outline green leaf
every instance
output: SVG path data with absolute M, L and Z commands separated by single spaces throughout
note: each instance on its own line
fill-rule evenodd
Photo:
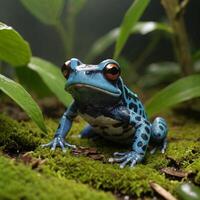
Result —
M 46 132 L 46 128 L 44 122 L 44 121 L 41 110 L 40 109 L 36 102 L 34 101 L 30 95 L 21 85 L 6 77 L 0 74 L 0 88 L 1 90 L 15 101 L 28 115 L 38 126 L 39 128 L 45 132 Z
M 160 111 L 185 101 L 196 97 L 200 97 L 200 74 L 195 74 L 197 75 L 192 75 L 181 79 L 171 84 L 159 92 L 154 96 L 146 103 L 146 107 L 148 115 L 151 116 L 155 114 Z
M 97 56 L 104 52 L 104 51 L 116 41 L 119 36 L 120 30 L 120 28 L 115 28 L 102 37 L 100 38 L 95 42 L 91 48 L 91 49 L 87 56 L 86 60 L 89 62 Z M 130 33 L 133 34 L 139 33 L 140 34 L 145 35 L 154 31 L 163 31 L 168 33 L 172 33 L 172 30 L 167 24 L 154 22 L 152 21 L 148 21 L 150 22 L 138 22 L 136 25 L 135 23 L 131 29 Z
M 169 62 L 165 61 L 167 62 L 155 63 L 150 64 L 147 68 L 147 71 L 139 78 L 138 83 L 139 86 L 146 89 L 154 87 L 154 88 L 159 85 L 164 83 L 165 84 L 169 84 L 175 81 L 179 78 L 181 73 L 180 68 L 178 64 L 173 62 Z
M 38 73 L 46 85 L 58 98 L 64 105 L 69 105 L 72 99 L 70 95 L 64 90 L 65 83 L 66 81 L 61 73 L 60 69 L 53 64 L 43 59 L 35 57 L 32 57 L 32 58 L 29 64 L 28 63 L 28 67 Z
M 53 25 L 57 24 L 59 18 L 63 9 L 64 5 L 64 0 L 21 0 L 21 2 L 27 10 L 42 22 L 49 25 Z
M 16 72 L 18 82 L 28 91 L 31 91 L 31 95 L 32 94 L 38 98 L 43 98 L 48 96 L 52 96 L 53 94 L 49 89 L 41 78 L 38 74 L 38 73 L 32 70 L 26 66 L 21 67 L 15 68 L 15 74 Z
M 137 22 L 139 20 L 145 9 L 148 5 L 150 2 L 150 0 L 135 0 L 131 6 L 126 13 L 122 23 L 120 27 L 120 33 L 116 43 L 114 55 L 114 58 L 117 58 L 119 55 L 129 36 L 133 27 Z
M 181 184 L 177 189 L 176 192 L 177 192 L 179 197 L 183 200 L 199 200 L 200 198 L 200 188 L 191 183 L 185 183 Z
M 29 62 L 31 55 L 31 51 L 28 43 L 21 37 L 19 33 L 15 31 L 12 27 L 8 26 L 5 24 L 0 22 L 0 60 L 4 61 L 14 66 L 21 66 L 25 65 Z

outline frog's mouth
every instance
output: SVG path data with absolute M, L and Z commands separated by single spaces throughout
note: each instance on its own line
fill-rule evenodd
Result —
M 80 90 L 85 89 L 96 91 L 100 93 L 103 93 L 114 97 L 118 97 L 122 94 L 120 92 L 116 92 L 116 93 L 100 88 L 95 86 L 86 84 L 82 84 L 78 83 L 79 84 L 74 84 L 67 87 L 66 86 L 66 90 L 70 92 L 71 90 L 73 93 L 73 90 Z

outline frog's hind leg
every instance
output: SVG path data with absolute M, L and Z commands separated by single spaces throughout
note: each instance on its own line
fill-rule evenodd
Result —
M 162 118 L 161 117 L 157 117 L 152 124 L 151 129 L 151 140 L 154 145 L 154 147 L 151 152 L 151 154 L 155 153 L 155 152 L 159 146 L 160 149 L 161 147 L 161 152 L 164 153 L 166 149 L 167 145 L 167 138 L 166 140 L 168 130 L 166 121 Z
M 97 135 L 93 130 L 92 126 L 88 125 L 81 131 L 79 136 L 81 137 L 79 138 L 96 138 L 97 136 Z

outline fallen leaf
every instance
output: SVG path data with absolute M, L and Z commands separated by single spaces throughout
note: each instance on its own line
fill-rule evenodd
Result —
M 43 160 L 39 158 L 35 158 L 31 156 L 31 152 L 28 152 L 20 156 L 21 161 L 25 164 L 28 165 L 30 165 L 32 169 L 36 169 L 37 168 L 45 162 L 47 160 Z
M 164 198 L 164 199 L 169 200 L 177 200 L 172 194 L 167 191 L 162 187 L 156 183 L 155 182 L 151 182 L 149 183 L 151 187 L 151 188 Z
M 77 156 L 78 155 L 83 155 L 91 158 L 95 160 L 103 160 L 105 159 L 104 155 L 98 152 L 96 148 L 84 147 L 79 147 L 77 148 L 72 150 L 72 153 Z
M 168 175 L 169 175 L 182 178 L 185 177 L 187 177 L 189 173 L 187 172 L 185 172 L 181 170 L 177 170 L 176 168 L 172 167 L 165 167 L 167 168 L 162 168 L 160 171 Z

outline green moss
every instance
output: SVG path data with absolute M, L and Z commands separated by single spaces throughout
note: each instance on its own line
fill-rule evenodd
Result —
M 17 153 L 15 152 L 22 151 L 31 150 L 38 146 L 40 139 L 39 141 L 39 137 L 33 137 L 34 134 L 34 136 L 39 133 L 34 131 L 28 126 L 24 124 L 20 124 L 14 121 L 9 118 L 2 115 L 0 117 L 0 129 L 1 133 L 0 142 L 1 149 L 9 151 L 12 151 L 12 153 Z M 39 134 L 41 136 L 42 134 L 43 133 Z
M 52 139 L 53 135 L 53 131 L 54 131 L 57 125 L 57 122 L 50 120 L 46 120 L 46 124 L 48 124 L 48 130 L 49 134 L 46 134 L 39 129 L 33 122 L 23 122 L 19 123 L 6 116 L 2 115 L 0 115 L 0 130 L 1 134 L 0 141 L 1 150 L 7 151 L 10 153 L 18 153 L 26 151 L 29 151 L 33 150 L 41 144 L 48 140 Z
M 4 157 L 0 157 L 0 199 L 12 200 L 19 199 L 34 200 L 41 199 L 39 200 L 60 199 L 77 200 L 79 199 L 84 200 L 88 200 L 95 199 L 102 200 L 114 199 L 113 195 L 100 192 L 96 191 L 82 184 L 75 183 L 74 181 L 63 179 L 65 178 L 58 178 L 47 176 L 42 175 L 28 168 L 21 164 L 14 164 L 16 163 Z
M 94 188 L 107 191 L 118 192 L 122 194 L 128 194 L 133 196 L 150 195 L 152 191 L 149 185 L 149 181 L 154 181 L 175 194 L 175 187 L 181 182 L 180 180 L 174 181 L 174 177 L 165 176 L 160 170 L 165 167 L 174 167 L 178 166 L 181 170 L 193 172 L 194 183 L 199 184 L 200 180 L 200 170 L 198 157 L 200 157 L 200 147 L 198 139 L 199 137 L 200 127 L 198 124 L 191 122 L 184 125 L 170 127 L 168 136 L 169 144 L 166 154 L 162 154 L 158 151 L 153 155 L 147 154 L 145 161 L 132 169 L 128 168 L 122 169 L 119 168 L 118 164 L 111 164 L 93 160 L 87 157 L 72 155 L 71 151 L 69 151 L 65 154 L 59 149 L 52 153 L 49 149 L 43 149 L 38 145 L 49 142 L 52 138 L 59 122 L 51 120 L 46 120 L 46 124 L 48 128 L 48 134 L 46 135 L 39 130 L 32 122 L 28 122 L 18 123 L 3 116 L 0 116 L 0 130 L 4 136 L 0 138 L 0 142 L 3 146 L 4 150 L 10 150 L 13 148 L 12 144 L 14 144 L 15 150 L 21 149 L 21 151 L 35 150 L 32 155 L 46 160 L 46 161 L 42 168 L 43 169 L 42 173 L 46 176 L 52 176 L 56 179 L 59 177 L 70 179 L 89 185 Z M 85 139 L 81 139 L 77 136 L 85 125 L 85 124 L 79 117 L 74 124 L 67 138 L 70 143 L 86 147 L 95 147 L 99 152 L 105 156 L 106 160 L 111 156 L 114 151 L 128 151 L 129 148 L 119 146 L 102 139 L 96 141 Z
M 151 192 L 149 185 L 149 181 L 155 181 L 165 187 L 171 191 L 173 190 L 173 187 L 178 183 L 175 181 L 171 181 L 167 180 L 156 170 L 142 164 L 138 164 L 135 168 L 131 169 L 131 168 L 120 169 L 117 164 L 113 165 L 103 163 L 99 161 L 95 161 L 85 157 L 80 156 L 76 157 L 70 154 L 71 153 L 64 154 L 59 151 L 52 153 L 50 153 L 48 149 L 39 149 L 35 154 L 36 157 L 39 156 L 48 160 L 43 167 L 44 173 L 51 174 L 53 173 L 57 175 L 62 176 L 91 185 L 93 188 L 106 190 L 107 191 L 117 191 L 123 194 L 126 194 L 139 196 L 146 193 Z
M 196 159 L 194 159 L 194 162 L 193 162 L 189 165 L 186 167 L 186 170 L 189 172 L 194 174 L 195 175 L 194 180 L 196 184 L 200 185 L 200 156 Z

